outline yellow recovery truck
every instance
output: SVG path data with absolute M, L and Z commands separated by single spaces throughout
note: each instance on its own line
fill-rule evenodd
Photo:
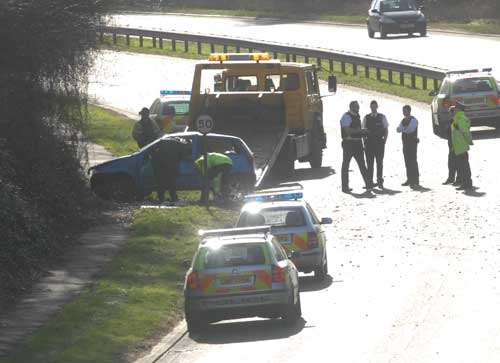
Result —
M 294 161 L 309 162 L 312 168 L 320 168 L 322 164 L 322 151 L 326 146 L 326 135 L 323 128 L 323 106 L 319 89 L 319 84 L 315 66 L 308 64 L 284 62 L 272 59 L 268 53 L 216 53 L 210 55 L 208 61 L 198 63 L 195 68 L 190 105 L 189 122 L 190 129 L 196 129 L 196 121 L 208 115 L 215 123 L 212 132 L 234 135 L 243 139 L 254 153 L 257 181 L 255 186 L 259 186 L 262 181 L 271 170 L 282 178 L 288 176 L 294 171 Z M 336 80 L 334 76 L 329 77 L 329 92 L 336 92 Z

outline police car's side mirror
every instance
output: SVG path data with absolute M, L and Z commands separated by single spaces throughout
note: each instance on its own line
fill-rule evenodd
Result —
M 326 224 L 332 224 L 333 222 L 334 221 L 330 218 L 322 218 L 320 223 L 323 225 Z
M 437 94 L 438 93 L 434 90 L 431 90 L 428 95 L 432 97 L 435 97 Z
M 372 9 L 371 12 L 374 13 L 380 14 L 378 13 L 380 13 L 378 9 Z
M 328 78 L 328 91 L 332 93 L 336 93 L 337 89 L 337 81 L 336 76 L 332 75 L 331 74 Z

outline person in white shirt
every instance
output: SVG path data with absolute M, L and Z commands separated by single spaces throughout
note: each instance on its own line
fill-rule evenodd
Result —
M 378 103 L 374 99 L 370 104 L 371 112 L 364 117 L 362 125 L 362 128 L 368 130 L 368 134 L 365 140 L 365 150 L 367 162 L 368 179 L 372 186 L 376 186 L 373 182 L 374 166 L 375 160 L 377 164 L 377 184 L 381 190 L 383 187 L 384 180 L 383 175 L 383 162 L 385 151 L 385 146 L 388 135 L 388 122 L 384 114 L 378 113 Z
M 349 193 L 353 190 L 349 188 L 349 180 L 348 175 L 350 160 L 354 157 L 358 165 L 364 181 L 366 190 L 370 190 L 372 187 L 368 179 L 361 137 L 363 136 L 363 132 L 361 128 L 361 122 L 359 114 L 359 105 L 357 101 L 352 101 L 349 106 L 349 111 L 344 114 L 340 120 L 343 152 L 343 159 L 341 172 L 342 190 L 345 193 Z
M 403 151 L 407 176 L 407 180 L 401 186 L 410 186 L 413 188 L 419 188 L 419 169 L 417 159 L 417 146 L 419 142 L 418 135 L 418 121 L 415 117 L 411 115 L 411 106 L 405 105 L 403 108 L 403 115 L 405 116 L 397 128 L 397 133 L 402 133 Z

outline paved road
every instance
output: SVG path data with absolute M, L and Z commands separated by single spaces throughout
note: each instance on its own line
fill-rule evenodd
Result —
M 448 69 L 464 69 L 497 66 L 500 58 L 500 37 L 487 37 L 456 35 L 430 32 L 428 37 L 423 38 L 417 37 L 412 38 L 397 36 L 390 36 L 387 40 L 377 39 L 368 39 L 366 27 L 350 27 L 334 25 L 305 23 L 296 21 L 224 17 L 209 17 L 151 14 L 118 14 L 113 17 L 113 23 L 121 26 L 140 27 L 144 28 L 192 32 L 197 32 L 205 34 L 227 35 L 257 40 L 273 41 L 306 46 L 320 47 L 401 60 Z M 453 56 L 456 52 L 460 56 Z M 497 72 L 500 76 L 500 68 Z
M 303 321 L 291 328 L 284 327 L 279 320 L 250 320 L 215 324 L 205 335 L 182 338 L 159 362 L 303 362 L 328 357 L 328 361 L 351 362 L 496 362 L 500 359 L 500 292 L 497 277 L 500 270 L 500 191 L 497 186 L 500 164 L 497 160 L 499 142 L 496 134 L 489 131 L 475 132 L 476 141 L 471 156 L 474 182 L 481 188 L 471 195 L 466 195 L 440 183 L 446 178 L 446 143 L 432 135 L 428 105 L 413 102 L 414 113 L 421 123 L 419 158 L 424 189 L 418 193 L 399 185 L 405 179 L 400 137 L 394 131 L 401 116 L 401 107 L 405 100 L 341 86 L 336 96 L 325 98 L 325 122 L 330 145 L 325 154 L 325 169 L 314 172 L 305 164 L 297 164 L 298 169 L 293 179 L 302 182 L 306 189 L 306 196 L 321 217 L 331 216 L 335 223 L 327 229 L 329 241 L 328 249 L 331 279 L 322 285 L 305 276 L 301 280 L 302 291 Z M 361 178 L 353 163 L 351 176 L 354 195 L 340 194 L 340 174 L 341 155 L 338 121 L 351 99 L 358 99 L 365 113 L 372 98 L 378 98 L 382 111 L 388 116 L 391 130 L 386 151 L 386 192 L 363 193 Z M 184 87 L 193 62 L 146 56 L 122 54 L 113 57 L 113 62 L 109 62 L 110 53 L 105 53 L 100 64 L 105 68 L 114 68 L 115 78 L 110 77 L 90 87 L 96 95 L 120 108 L 125 102 L 120 98 L 111 98 L 110 92 L 128 95 L 126 104 L 136 109 L 146 101 L 134 101 L 135 95 L 156 94 L 161 79 L 170 82 L 172 75 L 183 75 L 171 86 Z M 142 77 L 155 82 L 142 82 L 141 86 L 133 82 L 129 70 L 141 63 Z

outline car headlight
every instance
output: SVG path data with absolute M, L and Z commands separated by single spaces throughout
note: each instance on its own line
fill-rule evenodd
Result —
M 382 16 L 380 20 L 381 23 L 389 24 L 393 24 L 397 22 L 391 18 L 386 16 Z

